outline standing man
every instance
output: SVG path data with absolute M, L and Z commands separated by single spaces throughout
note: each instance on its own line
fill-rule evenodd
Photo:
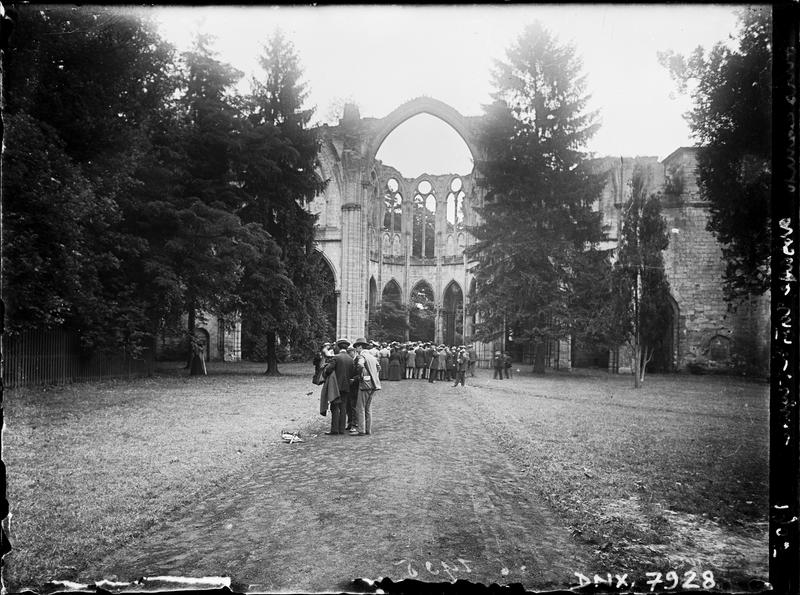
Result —
M 329 404 L 332 411 L 331 430 L 325 434 L 345 434 L 347 422 L 347 413 L 350 402 L 356 396 L 351 394 L 351 383 L 355 374 L 353 358 L 346 352 L 350 344 L 348 340 L 340 339 L 336 344 L 338 352 L 326 366 L 326 376 L 333 372 L 336 375 L 340 396 Z
M 473 344 L 468 345 L 468 350 L 469 364 L 468 369 L 470 373 L 470 377 L 474 377 L 474 371 L 477 360 L 477 354 Z
M 493 379 L 503 379 L 503 372 L 505 364 L 505 359 L 500 351 L 495 351 L 494 357 L 492 361 L 494 372 Z
M 457 372 L 456 381 L 453 387 L 457 387 L 460 382 L 462 386 L 465 386 L 465 380 L 466 372 L 469 366 L 469 356 L 464 346 L 461 346 L 457 356 L 456 364 L 457 366 Z
M 414 378 L 425 378 L 425 360 L 424 347 L 421 343 L 416 347 L 415 354 L 415 373 Z
M 368 345 L 365 339 L 359 337 L 354 344 L 357 354 L 354 362 L 356 379 L 360 380 L 356 403 L 356 424 L 355 431 L 351 430 L 349 434 L 361 436 L 371 434 L 371 404 L 375 391 L 382 389 L 379 377 L 380 366 L 376 359 L 369 351 L 364 349 Z
M 414 374 L 416 367 L 416 358 L 413 344 L 407 344 L 405 354 L 406 379 L 411 379 L 415 378 Z

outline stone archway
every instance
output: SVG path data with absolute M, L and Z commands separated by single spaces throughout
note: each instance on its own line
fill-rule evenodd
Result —
M 409 302 L 409 339 L 413 341 L 434 341 L 436 332 L 436 315 L 434 291 L 431 285 L 427 281 L 423 280 L 416 283 L 410 293 Z
M 463 312 L 464 299 L 463 292 L 459 284 L 454 279 L 448 285 L 443 295 L 443 340 L 446 345 L 458 345 L 464 343 Z
M 473 156 L 473 160 L 477 160 L 479 154 L 478 145 L 475 139 L 475 132 L 470 120 L 444 102 L 428 97 L 419 97 L 405 103 L 381 120 L 368 141 L 365 153 L 365 164 L 364 175 L 367 175 L 374 165 L 375 157 L 381 145 L 393 130 L 406 121 L 419 114 L 428 114 L 438 118 L 450 126 L 459 134 Z
M 316 277 L 318 290 L 322 297 L 322 305 L 329 325 L 326 334 L 334 340 L 337 327 L 337 316 L 338 306 L 337 302 L 336 279 L 334 269 L 326 255 L 319 250 L 315 250 L 309 257 L 313 267 L 313 272 Z

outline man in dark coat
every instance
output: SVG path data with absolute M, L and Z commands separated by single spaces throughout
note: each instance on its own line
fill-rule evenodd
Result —
M 461 346 L 456 357 L 457 369 L 457 375 L 455 381 L 454 387 L 457 387 L 459 383 L 463 386 L 465 386 L 465 378 L 469 363 L 469 356 L 465 347 Z
M 424 346 L 420 344 L 416 347 L 415 354 L 415 369 L 414 378 L 425 378 L 425 363 Z
M 424 357 L 425 373 L 430 382 L 433 380 L 430 376 L 430 369 L 432 360 L 434 357 L 435 351 L 431 344 L 427 343 L 425 347 L 424 353 Z
M 496 351 L 494 356 L 492 360 L 492 364 L 494 369 L 494 374 L 493 379 L 503 379 L 503 371 L 505 367 L 505 359 L 500 351 Z
M 326 375 L 335 372 L 339 388 L 340 397 L 331 402 L 330 406 L 332 415 L 330 432 L 325 434 L 344 434 L 346 429 L 348 407 L 355 396 L 351 392 L 352 380 L 355 374 L 353 358 L 347 353 L 347 349 L 350 345 L 349 341 L 341 339 L 337 343 L 338 352 L 326 366 Z

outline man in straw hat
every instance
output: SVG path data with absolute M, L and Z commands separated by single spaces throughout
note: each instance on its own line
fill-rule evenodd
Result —
M 380 367 L 376 358 L 366 349 L 370 344 L 363 338 L 357 338 L 353 345 L 357 352 L 354 362 L 356 377 L 359 381 L 359 388 L 357 394 L 356 405 L 355 432 L 352 428 L 349 434 L 360 436 L 371 434 L 371 404 L 374 393 L 382 388 L 379 378 Z

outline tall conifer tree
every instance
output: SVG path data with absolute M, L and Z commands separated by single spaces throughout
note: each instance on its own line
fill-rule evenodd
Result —
M 316 172 L 319 144 L 315 131 L 308 127 L 313 110 L 304 107 L 306 96 L 299 60 L 293 45 L 278 31 L 266 42 L 260 64 L 264 71 L 264 80 L 253 80 L 253 88 L 247 100 L 248 117 L 241 144 L 242 155 L 241 174 L 246 201 L 240 212 L 244 221 L 261 223 L 277 244 L 286 274 L 282 279 L 279 290 L 253 298 L 245 307 L 245 316 L 248 322 L 248 332 L 263 336 L 266 342 L 267 358 L 267 374 L 278 374 L 277 359 L 277 340 L 291 341 L 295 347 L 326 329 L 318 322 L 325 319 L 323 300 L 326 289 L 322 288 L 321 259 L 312 258 L 315 216 L 308 213 L 304 207 L 325 187 Z
M 603 182 L 581 168 L 583 143 L 597 131 L 596 113 L 586 111 L 587 97 L 581 63 L 572 46 L 563 45 L 537 22 L 528 27 L 508 51 L 506 61 L 496 63 L 494 103 L 488 106 L 480 138 L 483 157 L 477 163 L 477 171 L 486 190 L 485 204 L 478 209 L 482 221 L 472 230 L 478 241 L 469 251 L 478 261 L 475 272 L 477 282 L 474 306 L 478 313 L 477 338 L 484 340 L 498 339 L 505 330 L 513 330 L 516 340 L 531 340 L 541 347 L 543 340 L 567 336 L 578 322 L 569 314 L 574 275 L 595 244 L 603 238 L 600 215 L 591 209 Z M 536 369 L 543 372 L 543 349 L 539 348 Z

